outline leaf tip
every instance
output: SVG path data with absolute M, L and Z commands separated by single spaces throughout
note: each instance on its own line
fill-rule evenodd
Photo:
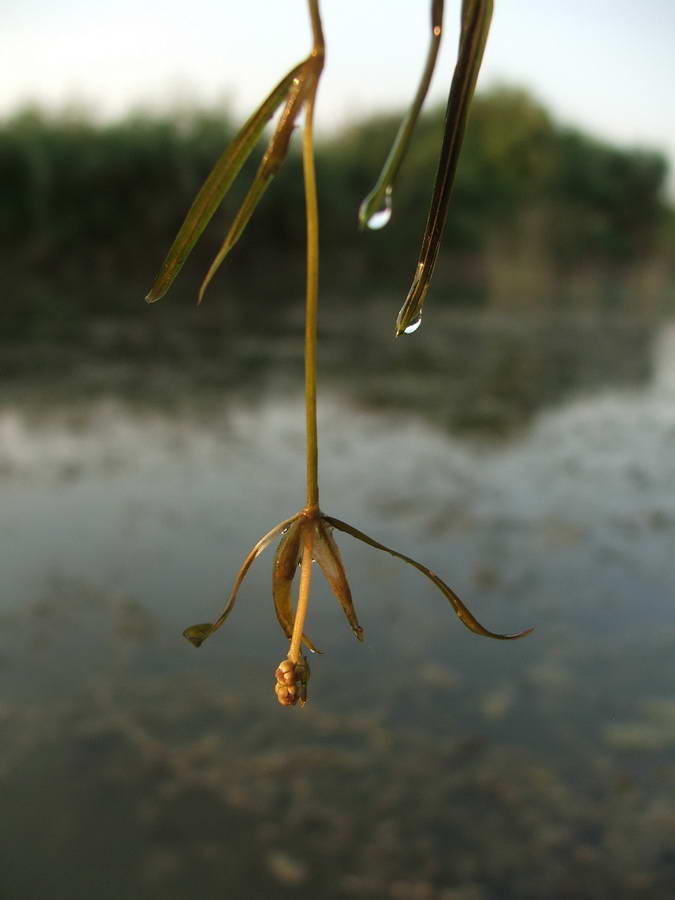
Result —
M 190 626 L 183 631 L 183 635 L 194 647 L 199 647 L 214 630 L 212 623 L 203 623 Z
M 206 285 L 202 285 L 199 290 L 198 292 L 196 306 L 200 307 L 204 298 L 205 291 L 206 287 Z
M 168 288 L 153 286 L 144 299 L 149 304 L 151 304 L 162 298 L 167 292 Z
M 536 626 L 531 626 L 511 636 L 516 639 L 524 637 L 530 634 L 535 631 Z

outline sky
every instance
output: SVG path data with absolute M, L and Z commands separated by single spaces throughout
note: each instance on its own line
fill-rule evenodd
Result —
M 306 54 L 310 42 L 305 0 L 105 0 L 0 0 L 0 116 L 6 115 L 27 101 L 60 107 L 72 103 L 86 106 L 103 118 L 116 117 L 131 107 L 167 107 L 177 102 L 223 103 L 240 116 L 247 116 L 287 69 Z M 675 0 L 495 0 L 495 12 L 478 89 L 501 81 L 528 87 L 560 119 L 627 146 L 640 145 L 663 149 L 675 169 Z M 403 108 L 412 99 L 428 42 L 429 0 L 323 0 L 322 7 L 327 43 L 327 60 L 317 114 L 319 127 L 329 128 L 375 110 Z M 456 52 L 460 0 L 446 0 L 444 45 L 430 94 L 435 101 L 446 98 Z

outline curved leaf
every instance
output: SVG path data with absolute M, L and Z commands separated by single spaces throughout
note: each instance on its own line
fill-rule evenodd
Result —
M 183 635 L 195 646 L 199 646 L 214 632 L 222 625 L 234 607 L 239 589 L 250 567 L 254 561 L 267 547 L 275 537 L 294 522 L 300 514 L 296 513 L 295 515 L 277 525 L 260 539 L 251 549 L 245 559 L 235 579 L 224 610 L 213 624 L 206 623 L 190 626 L 183 631 Z
M 420 571 L 436 585 L 446 597 L 453 607 L 460 621 L 470 630 L 479 635 L 499 640 L 511 640 L 520 638 L 534 631 L 533 627 L 524 630 L 513 634 L 501 634 L 492 632 L 479 623 L 451 588 L 433 572 L 421 563 L 376 541 L 349 524 L 329 516 L 324 516 L 324 519 L 336 528 L 348 534 L 377 549 L 384 551 L 402 560 Z
M 328 517 L 322 517 L 317 521 L 313 553 L 315 559 L 321 568 L 334 594 L 338 600 L 357 639 L 363 642 L 363 630 L 358 621 L 352 600 L 351 592 L 338 548 L 332 536 L 331 531 L 326 525 L 324 520 Z

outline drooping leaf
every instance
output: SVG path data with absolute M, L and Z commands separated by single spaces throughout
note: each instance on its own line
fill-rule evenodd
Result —
M 410 141 L 426 96 L 435 67 L 442 34 L 443 0 L 431 0 L 431 36 L 425 66 L 411 108 L 401 123 L 390 151 L 375 185 L 362 202 L 359 209 L 359 225 L 362 229 L 366 227 L 381 227 L 389 221 L 391 209 L 393 185 L 409 147 Z M 384 215 L 380 225 L 373 224 L 378 213 Z
M 352 600 L 351 592 L 339 551 L 329 528 L 322 517 L 317 521 L 313 551 L 314 557 L 321 568 L 334 594 L 338 600 L 357 639 L 363 642 L 363 630 L 358 621 Z
M 301 556 L 302 518 L 294 521 L 283 535 L 276 552 L 273 564 L 273 599 L 277 618 L 286 637 L 290 639 L 292 635 L 294 618 L 292 610 L 292 600 L 291 595 L 293 582 Z M 302 638 L 303 642 L 311 652 L 320 653 L 311 640 L 303 633 Z
M 532 627 L 513 634 L 501 634 L 492 632 L 480 624 L 451 588 L 433 572 L 421 563 L 380 543 L 347 523 L 329 516 L 324 516 L 325 521 L 342 531 L 375 548 L 402 560 L 420 571 L 438 587 L 453 607 L 460 621 L 470 630 L 479 635 L 499 640 L 511 640 L 520 638 L 534 631 Z
M 146 298 L 147 302 L 155 302 L 168 291 L 194 245 L 223 199 L 247 158 L 251 153 L 266 124 L 284 100 L 306 63 L 304 61 L 287 73 L 247 121 L 219 159 L 198 193 L 162 265 L 155 281 Z
M 458 57 L 452 80 L 446 111 L 443 140 L 430 208 L 422 240 L 422 244 L 411 287 L 396 320 L 396 336 L 414 330 L 419 320 L 432 277 L 447 216 L 447 210 L 465 130 L 467 118 L 485 48 L 493 10 L 493 0 L 463 0 Z
M 250 567 L 256 558 L 267 548 L 274 538 L 295 521 L 299 514 L 295 515 L 277 525 L 260 539 L 251 549 L 245 559 L 235 579 L 224 610 L 214 623 L 191 626 L 182 633 L 195 646 L 199 647 L 204 640 L 220 628 L 234 607 L 239 589 Z

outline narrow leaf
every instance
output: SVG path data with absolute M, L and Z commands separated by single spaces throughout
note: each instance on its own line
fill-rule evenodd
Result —
M 409 147 L 410 141 L 426 96 L 436 64 L 442 34 L 443 0 L 431 0 L 431 36 L 425 66 L 411 107 L 401 124 L 379 177 L 373 189 L 362 202 L 359 209 L 359 225 L 362 229 L 366 227 L 376 228 L 383 227 L 389 221 L 391 209 L 391 197 L 394 183 Z M 384 217 L 377 219 L 378 213 Z
M 447 210 L 467 121 L 468 112 L 473 95 L 488 35 L 493 9 L 493 0 L 463 0 L 461 28 L 458 57 L 452 80 L 446 111 L 443 140 L 431 203 L 412 284 L 396 320 L 396 334 L 400 336 L 419 322 L 424 301 L 430 285 L 447 216 Z
M 296 519 L 289 527 L 287 531 L 282 537 L 276 552 L 273 565 L 273 599 L 277 618 L 286 637 L 290 639 L 292 635 L 294 616 L 292 610 L 291 596 L 292 586 L 297 569 L 301 554 L 301 519 Z M 303 642 L 311 652 L 321 653 L 304 633 L 302 637 Z
M 470 630 L 477 634 L 499 640 L 509 640 L 521 638 L 534 630 L 532 627 L 513 634 L 502 634 L 491 632 L 479 623 L 451 588 L 433 572 L 421 563 L 376 541 L 349 524 L 329 516 L 324 516 L 324 520 L 339 530 L 347 533 L 376 549 L 386 552 L 402 560 L 420 571 L 436 585 L 446 597 L 454 609 L 461 622 Z
M 331 531 L 326 525 L 324 519 L 328 517 L 322 517 L 317 524 L 313 553 L 334 594 L 338 600 L 357 639 L 363 641 L 363 630 L 358 621 L 352 600 L 351 592 L 338 548 L 332 536 Z
M 263 129 L 287 95 L 294 81 L 306 66 L 304 61 L 288 72 L 247 121 L 221 156 L 198 193 L 162 265 L 155 281 L 146 298 L 147 302 L 154 302 L 162 297 L 169 289 L 197 240 L 210 220 L 246 160 L 251 153 Z
M 300 111 L 306 95 L 307 79 L 307 70 L 296 76 L 292 81 L 285 107 L 259 166 L 257 173 L 217 255 L 214 259 L 200 287 L 198 298 L 198 303 L 202 302 L 205 291 L 216 272 L 229 252 L 240 238 L 254 211 L 286 156 L 295 121 Z
M 236 577 L 229 595 L 225 608 L 217 620 L 212 624 L 202 624 L 188 627 L 182 634 L 197 647 L 222 625 L 234 607 L 239 589 L 249 569 L 254 561 L 269 545 L 275 537 L 296 520 L 299 514 L 295 515 L 277 525 L 260 539 L 251 549 L 245 559 Z

